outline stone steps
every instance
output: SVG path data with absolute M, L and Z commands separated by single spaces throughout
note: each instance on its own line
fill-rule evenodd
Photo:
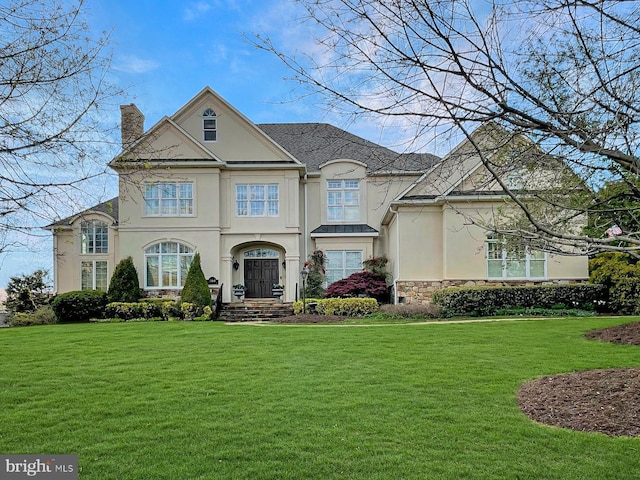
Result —
M 260 321 L 293 315 L 293 307 L 291 303 L 281 303 L 277 302 L 272 299 L 249 299 L 242 302 L 227 303 L 223 305 L 220 313 L 219 320 L 230 322 L 256 321 Z

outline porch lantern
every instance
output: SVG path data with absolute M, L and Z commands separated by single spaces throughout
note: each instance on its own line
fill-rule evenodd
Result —
M 308 276 L 309 272 L 309 268 L 305 265 L 301 271 L 300 273 L 302 280 L 303 290 L 302 288 L 303 306 L 303 314 L 306 314 L 306 280 Z

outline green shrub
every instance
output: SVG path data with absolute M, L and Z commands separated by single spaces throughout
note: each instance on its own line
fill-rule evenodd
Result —
M 310 303 L 316 303 L 316 313 L 323 315 L 334 315 L 354 317 L 358 317 L 377 312 L 379 308 L 377 301 L 373 298 L 328 298 L 324 299 L 307 299 L 307 312 L 309 312 Z M 293 304 L 294 314 L 301 314 L 303 309 L 303 301 L 298 301 Z
M 106 292 L 97 290 L 78 290 L 57 295 L 52 302 L 52 307 L 56 317 L 59 322 L 82 321 L 87 321 L 93 318 L 102 318 L 107 302 Z
M 145 312 L 145 304 L 138 302 L 113 302 L 106 305 L 105 312 L 105 316 L 108 318 L 119 318 L 125 320 L 129 320 L 135 318 L 142 318 L 146 317 Z
M 140 297 L 140 289 L 137 271 L 131 257 L 127 257 L 118 263 L 112 275 L 107 293 L 107 298 L 109 303 L 118 302 L 126 302 L 128 303 L 137 302 Z
M 185 302 L 181 302 L 181 312 L 183 320 L 191 321 L 196 317 L 202 314 L 202 309 L 197 305 L 193 303 Z
M 56 324 L 58 321 L 50 305 L 46 305 L 38 308 L 35 312 L 25 313 L 15 313 L 10 316 L 9 323 L 13 326 L 26 326 L 39 325 Z
M 200 254 L 196 252 L 190 266 L 181 295 L 182 302 L 191 303 L 201 309 L 207 306 L 211 307 L 212 303 L 211 294 L 207 281 L 201 268 Z
M 640 314 L 640 264 L 629 255 L 621 253 L 602 253 L 589 261 L 590 273 L 590 281 L 602 285 L 608 289 L 608 308 L 612 311 L 621 314 Z
M 391 317 L 398 318 L 440 318 L 442 315 L 441 309 L 437 305 L 431 304 L 398 304 L 394 305 L 386 304 L 380 307 L 381 312 Z
M 606 296 L 606 289 L 601 285 L 583 284 L 579 285 L 558 285 L 511 287 L 478 287 L 462 288 L 458 287 L 439 290 L 434 293 L 432 301 L 443 309 L 444 315 L 460 315 L 481 316 L 494 315 L 498 309 L 519 307 L 524 308 L 534 307 L 551 309 L 555 304 L 563 304 L 570 308 L 576 308 L 586 305 L 595 305 Z

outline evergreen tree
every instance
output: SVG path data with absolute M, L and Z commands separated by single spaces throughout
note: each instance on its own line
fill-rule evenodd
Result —
M 190 266 L 181 296 L 182 302 L 191 303 L 195 304 L 198 308 L 203 308 L 207 306 L 211 307 L 212 303 L 211 298 L 211 293 L 208 284 L 201 267 L 200 254 L 196 253 Z
M 110 282 L 107 294 L 108 302 L 137 302 L 140 297 L 140 289 L 137 271 L 131 257 L 127 257 L 119 262 L 115 269 Z

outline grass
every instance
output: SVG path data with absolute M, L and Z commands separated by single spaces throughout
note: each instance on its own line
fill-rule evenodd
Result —
M 518 410 L 515 393 L 522 382 L 543 375 L 577 370 L 640 365 L 640 348 L 584 340 L 583 331 L 631 321 L 638 318 L 575 318 L 533 321 L 356 327 L 322 326 L 249 326 L 178 322 L 60 325 L 0 330 L 0 453 L 78 453 L 82 479 L 432 479 L 636 479 L 640 470 L 640 440 L 557 429 L 533 423 Z

